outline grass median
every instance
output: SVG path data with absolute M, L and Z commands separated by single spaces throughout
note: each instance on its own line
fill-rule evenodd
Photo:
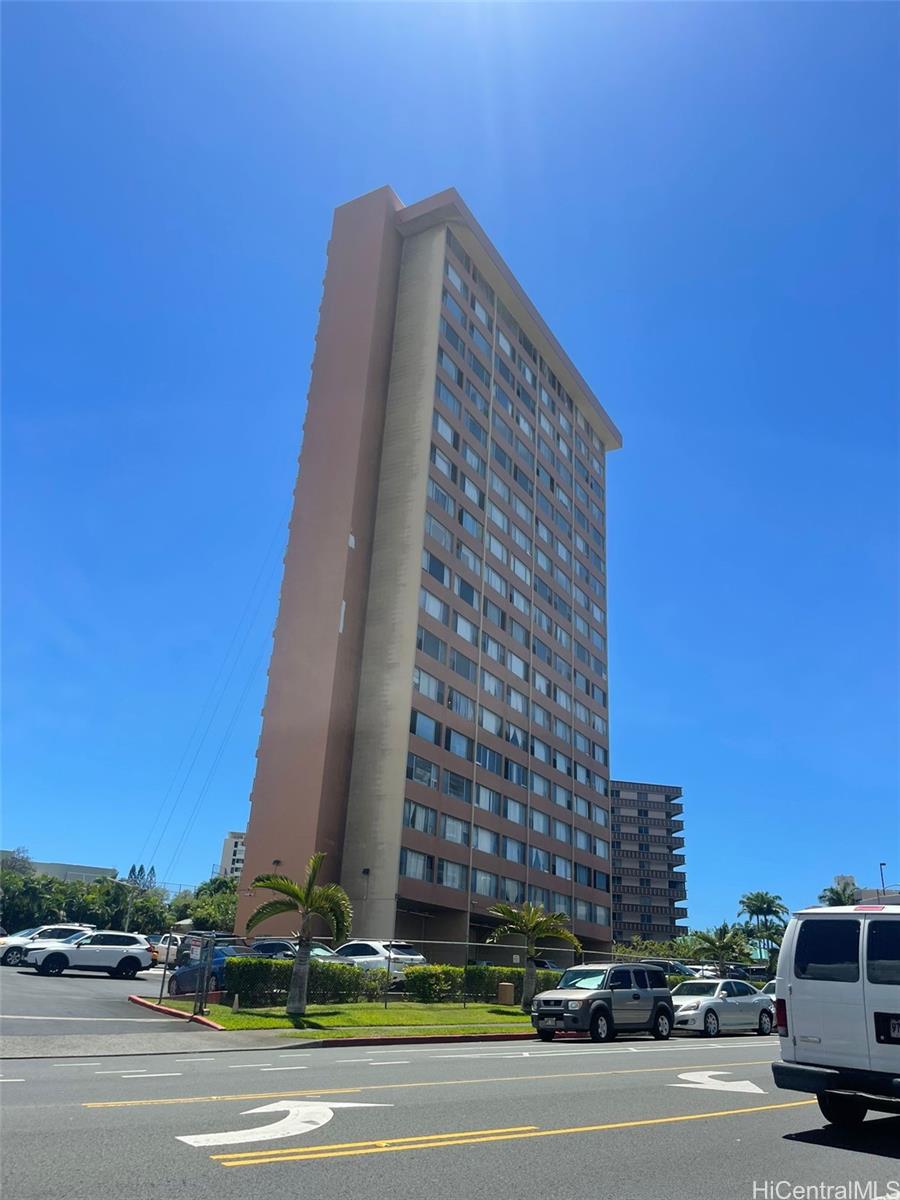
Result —
M 310 1038 L 391 1037 L 412 1037 L 443 1034 L 464 1036 L 493 1033 L 528 1033 L 531 1029 L 530 1019 L 520 1008 L 487 1003 L 457 1004 L 424 1004 L 405 1001 L 391 1001 L 387 1008 L 377 1003 L 310 1005 L 303 1017 L 288 1017 L 283 1008 L 246 1008 L 234 1013 L 230 1006 L 209 1004 L 206 1011 L 210 1019 L 230 1030 L 267 1029 L 295 1030 Z M 167 1006 L 191 1012 L 194 1001 L 168 998 Z

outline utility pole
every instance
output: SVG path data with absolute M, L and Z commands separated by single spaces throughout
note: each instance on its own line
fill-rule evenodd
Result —
M 879 864 L 881 884 L 881 893 L 883 899 L 886 890 L 885 886 L 884 869 L 887 864 L 884 862 L 880 862 Z

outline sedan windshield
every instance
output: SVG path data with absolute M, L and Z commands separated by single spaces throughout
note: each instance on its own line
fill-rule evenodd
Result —
M 564 973 L 557 986 L 560 989 L 574 988 L 588 990 L 601 989 L 604 985 L 607 971 L 569 969 Z
M 32 927 L 21 930 L 11 936 L 15 937 L 27 937 L 36 932 L 39 927 Z
M 683 996 L 714 996 L 718 987 L 718 982 L 696 982 L 683 982 L 671 991 L 673 998 Z

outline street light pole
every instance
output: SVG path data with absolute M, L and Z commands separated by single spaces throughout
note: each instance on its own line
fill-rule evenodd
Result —
M 884 862 L 880 862 L 879 864 L 881 884 L 881 890 L 882 898 L 884 897 L 886 889 L 885 888 L 884 869 L 887 864 Z

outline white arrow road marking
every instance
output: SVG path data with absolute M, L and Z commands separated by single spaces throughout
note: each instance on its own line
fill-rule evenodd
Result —
M 731 1072 L 715 1071 L 696 1071 L 680 1073 L 678 1078 L 689 1082 L 671 1084 L 668 1086 L 703 1089 L 707 1090 L 765 1094 L 764 1090 L 749 1080 L 725 1080 L 712 1078 L 719 1075 L 729 1075 Z
M 248 1129 L 209 1134 L 181 1136 L 177 1139 L 195 1147 L 216 1146 L 264 1141 L 296 1136 L 313 1130 L 329 1122 L 337 1108 L 379 1107 L 390 1107 L 390 1104 L 371 1104 L 348 1102 L 330 1103 L 285 1100 L 244 1111 L 241 1115 L 251 1115 L 259 1113 L 287 1112 L 282 1119 L 271 1124 Z

